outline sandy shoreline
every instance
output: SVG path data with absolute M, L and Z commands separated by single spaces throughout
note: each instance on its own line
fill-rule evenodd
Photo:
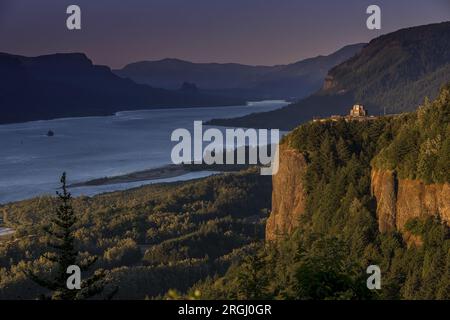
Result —
M 246 165 L 225 165 L 181 164 L 179 165 L 172 164 L 161 167 L 129 173 L 127 174 L 109 177 L 105 177 L 72 184 L 67 187 L 75 187 L 98 186 L 143 181 L 165 179 L 181 176 L 191 172 L 200 171 L 221 171 L 225 172 L 238 171 L 247 167 Z
M 13 234 L 15 231 L 13 229 L 9 228 L 0 227 L 0 237 L 3 236 L 7 236 Z

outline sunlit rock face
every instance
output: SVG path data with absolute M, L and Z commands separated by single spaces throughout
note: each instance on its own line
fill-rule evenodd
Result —
M 426 184 L 419 180 L 403 179 L 397 179 L 394 172 L 386 170 L 372 170 L 372 192 L 377 201 L 377 214 L 380 232 L 384 232 L 396 230 L 402 230 L 407 221 L 413 218 L 425 218 L 431 216 L 437 216 L 445 223 L 450 224 L 450 186 L 448 183 L 442 184 Z
M 377 204 L 377 217 L 380 233 L 398 230 L 407 235 L 404 229 L 406 222 L 413 218 L 424 218 L 432 216 L 437 216 L 444 222 L 450 225 L 450 184 L 426 184 L 419 180 L 399 179 L 393 171 L 372 169 L 371 176 L 371 190 Z M 272 177 L 273 182 L 272 203 L 272 211 L 267 221 L 266 228 L 266 241 L 276 241 L 288 237 L 299 225 L 299 218 L 305 212 L 306 198 L 306 192 L 304 187 L 303 178 L 306 172 L 307 164 L 304 155 L 282 143 L 280 147 L 280 161 L 278 173 Z
M 287 145 L 283 144 L 280 147 L 280 160 L 278 173 L 273 176 L 272 211 L 267 221 L 266 228 L 266 240 L 271 241 L 282 239 L 288 236 L 298 227 L 300 215 L 304 213 L 305 207 L 306 195 L 303 183 L 303 177 L 306 171 L 307 164 L 303 155 L 294 149 L 290 149 Z

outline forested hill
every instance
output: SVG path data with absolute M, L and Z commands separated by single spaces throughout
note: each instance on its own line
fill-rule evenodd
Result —
M 372 161 L 372 166 L 377 169 L 394 171 L 398 173 L 398 178 L 419 180 L 428 184 L 437 183 L 448 183 L 450 180 L 450 82 L 441 91 L 438 97 L 433 101 L 426 100 L 423 105 L 419 107 L 417 111 L 404 116 L 401 126 L 397 129 L 397 133 L 390 143 L 381 150 Z
M 124 79 L 112 73 L 108 67 L 95 65 L 82 53 L 56 54 L 34 57 L 27 57 L 0 53 L 0 123 L 20 122 L 74 116 L 108 115 L 121 110 L 142 109 L 156 107 L 178 106 L 178 107 L 235 105 L 246 103 L 243 100 L 213 96 L 193 90 L 169 90 L 154 88 L 147 85 L 138 84 L 128 79 Z
M 356 299 L 450 299 L 450 163 L 449 159 L 450 149 L 450 84 L 447 84 L 434 102 L 426 102 L 418 111 L 398 116 L 382 117 L 372 121 L 343 121 L 309 122 L 298 127 L 285 137 L 280 147 L 280 169 L 273 179 L 272 208 L 266 227 L 266 246 L 261 246 L 258 253 L 246 257 L 241 264 L 232 266 L 224 277 L 204 281 L 193 288 L 202 292 L 204 298 L 220 299 L 228 298 L 265 299 Z M 381 289 L 368 291 L 366 269 L 370 265 L 379 266 L 382 276 Z M 389 180 L 373 179 L 373 172 L 384 169 L 394 178 Z M 389 218 L 395 220 L 385 228 Z
M 334 114 L 346 114 L 353 103 L 363 103 L 371 114 L 392 113 L 396 113 L 415 110 L 425 97 L 434 98 L 442 84 L 450 81 L 450 22 L 440 23 L 403 29 L 374 39 L 355 56 L 330 70 L 325 80 L 322 90 L 298 102 L 274 111 L 254 114 L 234 119 L 220 119 L 211 121 L 211 124 L 250 127 L 278 128 L 288 130 L 292 129 L 299 124 L 310 120 L 314 117 L 325 117 Z
M 360 53 L 341 64 L 331 69 L 325 81 L 322 93 L 326 94 L 343 92 L 352 92 L 355 100 L 373 106 L 373 112 L 380 112 L 385 106 L 388 113 L 396 113 L 413 110 L 422 102 L 424 97 L 434 98 L 438 92 L 441 85 L 450 80 L 450 22 L 441 23 L 404 29 L 379 37 L 371 41 Z

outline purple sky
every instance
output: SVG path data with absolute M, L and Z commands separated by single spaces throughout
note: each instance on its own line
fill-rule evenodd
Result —
M 405 27 L 450 20 L 450 0 L 341 0 L 337 1 L 325 0 L 304 1 L 300 0 L 71 0 L 0 0 L 0 52 L 35 55 L 58 52 L 85 52 L 96 64 L 105 64 L 115 68 L 139 60 L 154 60 L 168 57 L 184 59 L 196 62 L 233 62 L 270 65 L 288 63 L 320 54 L 327 54 L 347 44 L 367 41 L 379 35 Z M 82 31 L 68 31 L 65 26 L 66 8 L 69 4 L 78 4 L 82 11 Z M 382 31 L 368 31 L 365 24 L 367 16 L 365 10 L 369 4 L 378 4 L 382 10 Z

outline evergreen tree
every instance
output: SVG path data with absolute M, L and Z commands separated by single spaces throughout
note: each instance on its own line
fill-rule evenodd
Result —
M 351 154 L 347 145 L 345 141 L 342 137 L 340 137 L 336 146 L 337 153 L 340 161 L 345 164 L 346 162 L 350 160 L 351 156 Z
M 48 276 L 37 274 L 29 268 L 23 270 L 27 277 L 42 287 L 52 292 L 50 297 L 42 296 L 43 299 L 62 300 L 73 300 L 86 299 L 102 292 L 105 284 L 106 274 L 104 270 L 97 270 L 91 277 L 81 282 L 81 290 L 67 288 L 67 280 L 70 275 L 67 272 L 68 267 L 74 265 L 79 266 L 82 271 L 86 271 L 96 261 L 97 257 L 91 256 L 80 259 L 79 254 L 75 247 L 75 240 L 73 235 L 75 223 L 77 219 L 71 204 L 72 195 L 68 192 L 66 184 L 66 174 L 63 173 L 60 181 L 62 192 L 57 192 L 59 203 L 58 207 L 48 226 L 44 228 L 44 232 L 48 235 L 48 241 L 47 246 L 52 250 L 43 255 L 43 258 L 51 262 L 52 266 L 51 271 Z
M 365 285 L 364 274 L 354 265 L 349 265 L 345 260 L 346 253 L 343 246 L 343 243 L 336 238 L 323 238 L 314 242 L 311 248 L 306 251 L 301 246 L 298 255 L 299 263 L 296 272 L 296 282 L 297 299 L 313 300 L 330 299 L 371 299 L 372 295 Z
M 334 147 L 334 142 L 330 136 L 326 135 L 321 145 L 320 146 L 319 153 L 320 165 L 324 174 L 328 177 L 332 175 L 336 162 L 335 159 L 336 161 L 333 145 Z
M 265 252 L 256 252 L 256 253 L 247 257 L 244 261 L 241 267 L 240 272 L 238 275 L 239 291 L 239 298 L 242 299 L 250 300 L 267 299 L 268 295 L 267 293 L 267 289 L 269 281 L 266 270 Z

